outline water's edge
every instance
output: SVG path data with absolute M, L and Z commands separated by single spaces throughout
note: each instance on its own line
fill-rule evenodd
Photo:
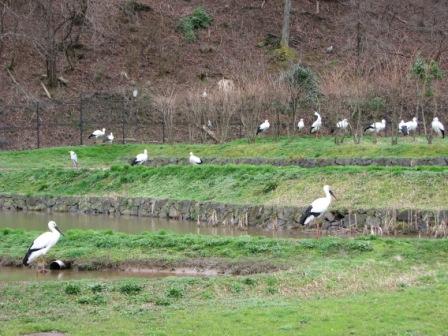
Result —
M 102 214 L 119 216 L 124 215 L 195 221 L 202 225 L 219 226 L 229 226 L 243 228 L 254 227 L 267 230 L 283 230 L 300 228 L 299 219 L 304 209 L 299 207 L 286 206 L 240 205 L 194 201 L 183 201 L 164 199 L 120 197 L 44 196 L 0 195 L 0 210 L 54 212 L 67 213 Z M 412 209 L 362 209 L 354 210 L 340 209 L 329 212 L 323 221 L 321 229 L 330 230 L 362 230 L 366 233 L 381 231 L 385 234 L 404 233 L 417 233 L 430 234 L 436 236 L 446 236 L 448 232 L 448 210 L 437 211 Z

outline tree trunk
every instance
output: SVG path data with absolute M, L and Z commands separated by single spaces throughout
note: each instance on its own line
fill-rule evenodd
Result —
M 51 54 L 47 56 L 46 63 L 46 69 L 48 84 L 49 87 L 55 87 L 57 84 L 57 77 L 56 62 L 56 58 L 55 56 Z
M 287 48 L 289 45 L 289 38 L 290 18 L 291 4 L 291 0 L 285 0 L 284 5 L 283 23 L 281 41 L 281 46 Z

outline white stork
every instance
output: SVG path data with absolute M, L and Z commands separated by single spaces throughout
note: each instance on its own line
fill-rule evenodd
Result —
M 189 161 L 190 163 L 194 165 L 198 165 L 203 163 L 202 159 L 201 159 L 197 156 L 192 153 L 194 152 L 190 152 Z
M 303 130 L 305 126 L 303 118 L 301 118 L 298 123 L 297 126 L 299 131 L 302 131 L 302 128 Z
M 435 116 L 431 124 L 432 128 L 437 134 L 443 138 L 445 137 L 445 130 L 444 125 L 439 121 L 440 120 L 436 117 Z
M 78 161 L 77 154 L 73 151 L 68 152 L 70 153 L 70 158 L 72 162 L 73 168 L 77 168 L 78 164 Z
M 400 130 L 403 134 L 404 135 L 409 135 L 410 132 L 415 132 L 418 126 L 417 118 L 415 116 L 411 121 L 405 122 L 401 121 L 399 125 L 401 124 Z
M 131 163 L 132 166 L 137 165 L 141 165 L 148 160 L 148 158 L 147 149 L 144 149 L 144 152 L 139 154 L 135 157 Z
M 88 138 L 93 138 L 97 139 L 105 136 L 105 128 L 101 129 L 103 130 L 96 130 L 90 134 Z
M 314 114 L 317 118 L 313 123 L 310 129 L 310 133 L 317 133 L 320 129 L 322 125 L 322 122 L 320 114 L 316 111 L 315 110 Z
M 107 134 L 107 138 L 108 142 L 112 144 L 114 139 L 114 136 L 112 132 L 108 135 Z
M 269 121 L 267 120 L 265 120 L 262 124 L 261 123 L 257 129 L 256 134 L 257 135 L 262 132 L 264 132 L 269 129 L 270 125 Z
M 50 232 L 46 232 L 38 236 L 28 250 L 23 260 L 23 265 L 27 266 L 37 258 L 41 256 L 46 254 L 58 241 L 62 233 L 54 221 L 49 221 L 48 226 Z
M 365 126 L 364 132 L 368 131 L 370 132 L 374 132 L 378 133 L 384 130 L 386 126 L 386 120 L 384 119 L 383 118 L 381 122 L 375 122 L 366 127 Z
M 404 135 L 408 135 L 407 129 L 406 122 L 403 121 L 405 120 L 401 120 L 398 125 L 398 129 L 400 133 L 401 132 Z
M 331 203 L 332 197 L 336 199 L 336 198 L 329 185 L 324 185 L 323 189 L 325 193 L 325 197 L 314 200 L 311 204 L 305 211 L 302 215 L 299 221 L 301 225 L 307 225 L 315 219 L 320 217 L 326 212 L 329 207 Z
M 350 125 L 349 124 L 347 119 L 344 119 L 342 120 L 338 122 L 337 121 L 336 127 L 342 130 L 348 129 L 346 128 Z

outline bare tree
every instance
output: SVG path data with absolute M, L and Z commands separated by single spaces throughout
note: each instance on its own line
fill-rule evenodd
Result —
M 64 51 L 78 41 L 85 17 L 87 9 L 87 0 L 78 0 L 80 1 L 68 0 L 59 1 L 53 0 L 27 0 L 29 1 L 11 2 L 10 4 L 1 1 L 3 13 L 8 12 L 12 17 L 17 19 L 18 26 L 16 30 L 11 30 L 9 33 L 14 39 L 30 45 L 43 60 L 45 65 L 47 82 L 50 87 L 56 86 L 58 74 L 58 58 L 61 50 Z

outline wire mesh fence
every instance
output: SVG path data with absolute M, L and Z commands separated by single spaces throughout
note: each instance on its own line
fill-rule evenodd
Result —
M 77 99 L 72 101 L 65 101 L 39 102 L 22 105 L 0 105 L 0 149 L 29 149 L 56 146 L 92 144 L 95 140 L 89 139 L 89 135 L 95 130 L 105 128 L 107 134 L 113 133 L 115 143 L 154 143 L 177 142 L 199 142 L 210 141 L 209 136 L 199 128 L 197 123 L 188 115 L 188 111 L 177 111 L 168 121 L 161 111 L 150 104 L 144 105 L 135 102 L 126 97 L 114 95 L 95 95 L 90 97 L 81 96 Z M 240 118 L 233 116 L 228 124 L 226 133 L 228 139 L 237 139 L 245 136 L 244 128 Z M 208 120 L 202 120 L 202 124 L 207 124 Z

